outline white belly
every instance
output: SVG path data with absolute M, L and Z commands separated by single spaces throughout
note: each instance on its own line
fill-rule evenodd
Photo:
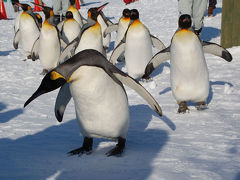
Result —
M 71 93 L 74 100 L 76 111 L 77 119 L 79 123 L 80 132 L 85 136 L 92 137 L 102 137 L 114 139 L 120 136 L 124 138 L 126 137 L 127 132 L 129 125 L 129 115 L 127 98 L 125 93 L 121 87 L 117 84 L 101 69 L 96 67 L 82 66 L 71 75 L 73 80 L 70 86 Z M 79 80 L 74 80 L 74 77 L 79 77 Z
M 132 28 L 132 29 L 128 31 L 126 40 L 125 53 L 125 57 L 126 65 L 128 73 L 131 77 L 136 78 L 141 77 L 144 73 L 146 66 L 151 59 L 152 57 L 152 44 L 149 33 L 148 32 L 145 28 L 138 27 L 136 28 Z
M 81 51 L 87 49 L 94 49 L 103 54 L 104 53 L 103 48 L 101 32 L 97 33 L 93 32 L 89 30 L 86 30 L 82 36 L 77 48 L 76 47 L 75 54 L 76 54 Z
M 173 95 L 177 101 L 186 101 L 199 102 L 204 101 L 207 99 L 209 92 L 209 81 L 207 65 L 205 59 L 203 52 L 202 46 L 198 39 L 194 34 L 194 36 L 190 33 L 183 36 L 175 36 L 172 41 L 171 48 L 171 58 L 170 62 L 171 66 L 171 71 L 170 75 L 172 91 Z
M 40 37 L 39 52 L 39 56 L 40 62 L 43 68 L 43 69 L 50 70 L 54 68 L 58 65 L 58 61 L 60 56 L 60 43 L 58 38 L 57 31 L 53 28 L 50 30 L 45 31 L 43 28 L 41 31 Z
M 34 43 L 39 36 L 39 30 L 33 18 L 28 16 L 31 16 L 26 13 L 22 13 L 21 17 L 20 18 L 20 25 L 19 23 L 20 29 L 21 43 L 24 51 L 28 54 L 30 54 Z
M 109 34 L 105 37 L 103 37 L 103 34 L 105 30 L 107 27 L 106 23 L 104 21 L 101 16 L 100 14 L 97 18 L 98 21 L 101 26 L 102 32 L 103 46 L 105 47 L 109 47 L 109 45 L 111 38 L 110 34 Z
M 65 22 L 63 28 L 62 37 L 63 35 L 64 42 L 65 40 L 68 44 L 69 43 L 76 38 L 79 34 L 81 29 L 79 23 L 77 21 L 73 20 L 68 20 L 66 21 Z
M 123 21 L 120 20 L 118 26 L 117 35 L 114 46 L 115 46 L 116 49 L 117 46 L 123 38 L 128 27 L 129 21 L 125 21 L 121 20 Z

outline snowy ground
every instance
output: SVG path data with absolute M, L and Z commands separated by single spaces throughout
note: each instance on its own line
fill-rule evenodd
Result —
M 91 155 L 75 156 L 68 157 L 65 153 L 82 145 L 82 137 L 79 133 L 75 117 L 73 102 L 71 102 L 67 108 L 63 123 L 58 123 L 54 115 L 54 105 L 57 91 L 42 96 L 30 104 L 27 108 L 23 110 L 23 105 L 36 89 L 42 80 L 40 62 L 22 61 L 26 56 L 21 49 L 15 51 L 12 45 L 14 19 L 12 13 L 9 20 L 0 20 L 0 27 L 0 88 L 0 180 L 14 179 L 21 180 L 55 179 L 60 180 L 72 179 L 93 180 L 97 179 L 108 180 L 158 180 L 162 179 L 171 180 L 182 179 L 221 180 L 240 180 L 240 174 L 240 75 L 240 47 L 235 47 L 228 49 L 233 54 L 233 61 L 229 63 L 217 57 L 205 54 L 210 74 L 210 92 L 208 100 L 208 109 L 200 112 L 195 110 L 194 106 L 190 106 L 190 113 L 182 114 L 177 114 L 177 105 L 171 93 L 169 78 L 169 62 L 165 63 L 152 74 L 153 82 L 143 84 L 156 99 L 162 107 L 164 116 L 159 118 L 155 112 L 151 110 L 144 100 L 133 91 L 127 88 L 127 93 L 129 97 L 129 103 L 131 122 L 128 134 L 126 150 L 122 157 L 107 157 L 103 154 L 114 146 L 115 142 L 97 138 L 94 142 L 94 150 Z M 138 2 L 128 5 L 129 8 L 137 8 L 140 12 L 140 19 L 150 29 L 151 33 L 159 38 L 168 46 L 177 26 L 178 13 L 176 0 L 140 0 Z M 221 13 L 222 0 L 218 0 L 214 18 L 205 17 L 205 25 L 202 35 L 203 40 L 220 43 Z M 118 22 L 122 9 L 126 7 L 121 0 L 111 0 L 104 10 L 105 14 L 114 22 Z M 84 7 L 79 11 L 86 17 L 87 8 L 102 5 L 103 1 L 95 1 L 85 0 L 88 6 Z M 51 0 L 45 0 L 46 4 L 51 5 Z M 115 34 L 111 37 L 114 41 Z

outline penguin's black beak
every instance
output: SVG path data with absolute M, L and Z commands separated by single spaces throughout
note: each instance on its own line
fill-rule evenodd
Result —
M 108 2 L 106 3 L 101 6 L 97 8 L 98 13 L 99 12 L 110 2 Z
M 61 75 L 55 71 L 54 70 L 50 72 L 43 78 L 43 79 L 39 87 L 35 93 L 25 102 L 24 107 L 25 107 L 32 101 L 43 94 L 50 92 L 60 87 L 66 83 L 67 82 L 65 78 Z

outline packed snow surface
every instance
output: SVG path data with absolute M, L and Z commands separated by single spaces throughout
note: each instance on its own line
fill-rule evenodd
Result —
M 172 180 L 181 179 L 186 180 L 190 179 L 211 180 L 240 180 L 240 174 L 240 50 L 240 46 L 228 49 L 233 57 L 233 61 L 229 63 L 218 57 L 206 54 L 206 59 L 209 70 L 210 82 L 210 91 L 208 101 L 208 109 L 201 111 L 195 109 L 194 104 L 189 104 L 190 112 L 185 114 L 177 114 L 178 106 L 172 95 L 170 85 L 170 65 L 168 60 L 152 73 L 152 82 L 140 82 L 153 96 L 161 106 L 164 114 L 160 118 L 134 90 L 126 88 L 128 96 L 131 120 L 125 152 L 121 157 L 106 157 L 105 153 L 115 146 L 115 142 L 103 139 L 94 139 L 94 149 L 91 155 L 73 156 L 67 156 L 67 152 L 81 146 L 83 139 L 78 129 L 73 101 L 68 105 L 62 123 L 58 123 L 54 114 L 54 107 L 57 91 L 42 95 L 25 108 L 22 106 L 38 87 L 43 77 L 40 73 L 42 69 L 39 61 L 23 61 L 26 57 L 20 45 L 18 50 L 14 49 L 12 43 L 14 35 L 14 25 L 16 14 L 10 13 L 11 7 L 7 6 L 9 20 L 0 20 L 0 153 L 0 180 L 14 179 L 21 180 L 64 180 L 69 179 L 94 180 L 98 179 L 107 180 Z M 140 19 L 149 29 L 151 33 L 161 39 L 167 47 L 177 27 L 178 13 L 176 0 L 141 0 L 126 6 L 121 0 L 111 0 L 104 10 L 105 15 L 115 23 L 119 20 L 122 11 L 125 7 L 138 9 L 140 13 Z M 204 26 L 201 38 L 206 41 L 220 43 L 222 4 L 222 0 L 219 0 L 213 17 L 209 18 L 205 15 Z M 99 6 L 107 1 L 95 1 L 85 0 L 87 6 L 81 7 L 80 11 L 85 18 L 89 7 Z M 116 35 L 113 32 L 111 47 L 107 55 L 110 57 Z M 125 72 L 127 67 L 120 64 L 116 65 Z M 52 0 L 45 0 L 45 4 L 52 5 Z M 154 48 L 154 53 L 158 52 Z

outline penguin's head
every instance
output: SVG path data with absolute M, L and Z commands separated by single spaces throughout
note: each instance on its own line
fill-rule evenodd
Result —
M 66 19 L 72 19 L 73 17 L 73 15 L 71 11 L 67 11 L 66 14 Z
M 123 10 L 122 15 L 123 17 L 128 18 L 130 17 L 131 13 L 131 11 L 127 8 Z
M 25 102 L 24 107 L 25 107 L 32 101 L 43 94 L 50 92 L 64 85 L 67 81 L 63 76 L 54 70 L 53 70 L 46 74 L 41 83 L 39 87 L 35 93 Z
M 130 18 L 131 20 L 135 20 L 139 19 L 139 13 L 137 9 L 132 9 L 131 12 Z
M 103 5 L 99 7 L 91 8 L 88 10 L 88 17 L 93 20 L 96 21 L 97 21 L 97 17 L 100 13 L 100 11 L 109 3 L 107 3 L 103 4 Z
M 72 6 L 75 5 L 76 1 L 74 0 L 70 0 L 70 3 Z
M 179 19 L 178 24 L 180 29 L 189 29 L 190 28 L 192 23 L 191 16 L 187 14 L 184 14 L 180 16 Z
M 26 11 L 31 10 L 31 6 L 27 4 L 21 3 L 15 3 L 20 7 L 21 7 L 23 11 Z
M 45 19 L 48 19 L 54 15 L 53 10 L 53 8 L 46 6 L 42 6 L 43 10 L 42 10 L 45 16 Z
M 36 17 L 40 27 L 42 27 L 42 17 L 37 13 L 36 12 Z

